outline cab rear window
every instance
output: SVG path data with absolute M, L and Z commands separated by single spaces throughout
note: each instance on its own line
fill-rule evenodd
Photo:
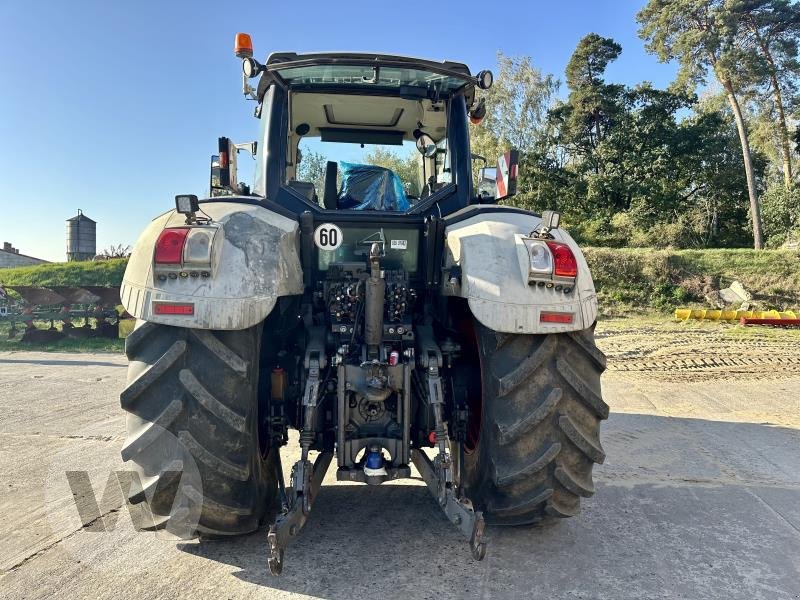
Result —
M 343 240 L 340 246 L 335 250 L 318 249 L 318 268 L 323 271 L 327 271 L 332 263 L 355 262 L 366 262 L 372 242 L 384 240 L 385 255 L 381 260 L 381 267 L 387 270 L 402 270 L 411 274 L 416 273 L 418 267 L 420 232 L 416 229 L 367 226 L 342 226 Z

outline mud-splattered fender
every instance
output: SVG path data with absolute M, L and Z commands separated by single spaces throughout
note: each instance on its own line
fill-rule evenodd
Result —
M 213 264 L 210 277 L 179 277 L 162 281 L 156 277 L 153 267 L 154 248 L 158 236 L 165 227 L 178 227 L 185 224 L 184 216 L 171 211 L 156 218 L 148 226 L 137 241 L 125 272 L 121 289 L 121 300 L 127 311 L 137 318 L 164 324 L 193 328 L 234 330 L 247 328 L 263 320 L 273 308 L 278 297 L 303 293 L 303 277 L 299 255 L 299 234 L 297 222 L 260 206 L 231 202 L 202 203 L 202 210 L 221 227 L 214 240 Z M 194 303 L 194 315 L 157 315 L 153 313 L 153 302 Z
M 551 231 L 555 240 L 569 245 L 579 265 L 575 288 L 569 294 L 550 288 L 528 285 L 529 254 L 521 238 L 530 234 L 540 223 L 540 218 L 532 214 L 525 214 L 498 206 L 490 212 L 477 211 L 473 208 L 464 209 L 461 216 L 474 215 L 459 219 L 460 212 L 451 216 L 445 230 L 445 274 L 442 285 L 442 294 L 466 298 L 472 313 L 482 324 L 496 331 L 511 333 L 550 333 L 585 329 L 594 323 L 597 313 L 596 293 L 591 274 L 580 248 L 566 231 L 559 229 Z M 548 311 L 573 313 L 573 322 L 569 324 L 540 323 L 540 313 Z

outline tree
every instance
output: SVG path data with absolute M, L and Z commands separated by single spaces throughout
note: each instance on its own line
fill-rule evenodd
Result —
M 566 68 L 566 82 L 570 93 L 562 114 L 563 118 L 564 128 L 580 150 L 587 155 L 600 144 L 612 126 L 614 118 L 618 112 L 620 96 L 624 86 L 606 84 L 603 78 L 607 65 L 618 58 L 622 50 L 621 46 L 610 38 L 604 38 L 595 33 L 590 33 L 580 40 Z M 596 164 L 597 171 L 601 171 L 604 165 Z
M 102 250 L 101 255 L 108 258 L 125 258 L 130 257 L 132 249 L 130 245 L 117 244 L 117 245 L 112 244 Z
M 648 4 L 636 15 L 640 26 L 639 36 L 647 41 L 647 49 L 657 55 L 662 62 L 677 60 L 680 66 L 677 84 L 683 87 L 690 87 L 705 82 L 706 73 L 711 70 L 724 90 L 735 119 L 742 152 L 750 205 L 754 245 L 757 250 L 763 248 L 763 234 L 759 201 L 747 128 L 738 96 L 740 90 L 740 79 L 745 78 L 738 60 L 741 56 L 741 48 L 736 33 L 735 15 L 726 0 L 649 0 Z
M 490 109 L 482 123 L 478 126 L 473 138 L 479 148 L 487 141 L 502 145 L 493 149 L 499 151 L 504 149 L 503 145 L 523 149 L 530 149 L 540 144 L 547 115 L 560 83 L 550 75 L 545 75 L 533 66 L 530 57 L 509 57 L 498 52 L 498 74 L 492 87 L 482 94 Z
M 419 197 L 421 191 L 420 184 L 420 164 L 417 158 L 416 148 L 413 153 L 403 157 L 387 149 L 377 146 L 364 157 L 364 163 L 366 164 L 388 168 L 396 173 L 406 187 L 406 192 L 412 196 Z
M 486 118 L 478 125 L 474 126 L 471 138 L 472 153 L 485 157 L 491 168 L 499 155 L 512 147 L 520 151 L 518 195 L 511 201 L 516 205 L 532 208 L 546 208 L 555 197 L 543 188 L 545 171 L 562 163 L 561 158 L 551 153 L 559 149 L 553 144 L 549 113 L 560 85 L 552 75 L 546 75 L 532 65 L 531 57 L 511 57 L 497 53 L 498 66 L 497 75 L 491 89 L 481 93 L 487 105 Z
M 318 195 L 321 195 L 324 188 L 324 182 L 326 171 L 327 160 L 323 154 L 308 149 L 301 151 L 301 159 L 298 166 L 296 176 L 298 181 L 313 182 Z
M 784 188 L 790 190 L 793 178 L 792 153 L 786 115 L 785 91 L 796 93 L 794 78 L 800 70 L 797 38 L 800 33 L 800 8 L 788 0 L 731 0 L 730 10 L 738 27 L 737 31 L 744 56 L 741 62 L 750 69 L 749 77 L 755 85 L 765 85 L 769 88 L 777 115 L 776 123 L 783 164 Z

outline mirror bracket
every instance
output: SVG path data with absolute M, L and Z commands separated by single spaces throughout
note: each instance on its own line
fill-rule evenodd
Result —
M 550 210 L 546 210 L 542 212 L 540 225 L 532 231 L 529 237 L 543 239 L 550 239 L 553 237 L 550 232 L 553 229 L 558 229 L 560 222 L 560 212 Z

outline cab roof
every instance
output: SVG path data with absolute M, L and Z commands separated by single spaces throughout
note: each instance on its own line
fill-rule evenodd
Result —
M 424 59 L 383 54 L 367 53 L 332 52 L 303 54 L 279 52 L 270 55 L 265 66 L 266 76 L 286 88 L 301 91 L 339 91 L 376 93 L 408 97 L 437 98 L 448 96 L 460 90 L 471 91 L 476 81 L 465 64 L 448 61 L 440 62 Z
M 436 61 L 413 57 L 376 53 L 342 52 L 325 52 L 300 54 L 292 52 L 272 52 L 267 59 L 267 66 L 282 64 L 282 69 L 291 66 L 283 63 L 298 63 L 296 66 L 303 66 L 299 63 L 313 64 L 342 64 L 375 63 L 381 64 L 390 63 L 398 63 L 412 68 L 445 70 L 457 73 L 467 78 L 472 78 L 467 64 L 450 61 Z

